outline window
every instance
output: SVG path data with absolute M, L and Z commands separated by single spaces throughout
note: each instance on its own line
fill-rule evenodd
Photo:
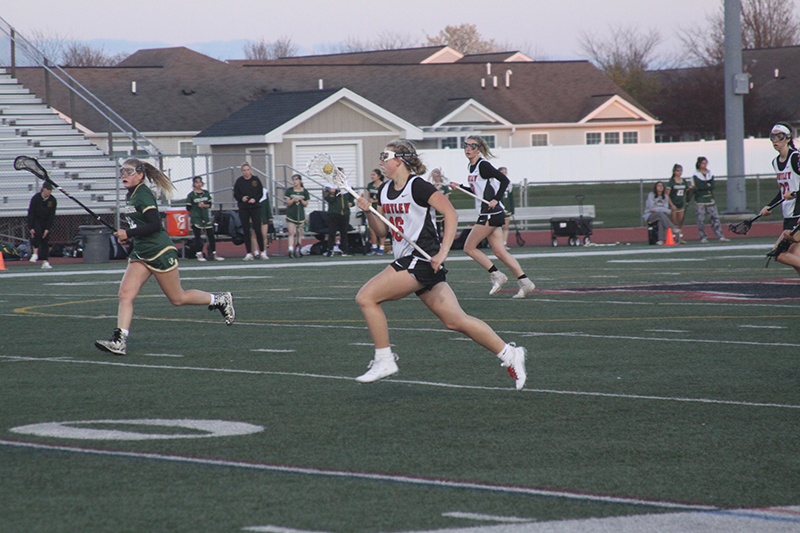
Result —
M 456 148 L 460 149 L 463 143 L 467 140 L 467 136 L 463 136 L 461 137 L 448 137 L 440 139 L 440 148 L 444 149 L 447 148 Z M 488 147 L 491 149 L 495 148 L 495 135 L 483 135 L 481 136 L 486 142 Z
M 185 157 L 190 156 L 197 155 L 197 146 L 190 141 L 179 142 L 180 155 Z
M 447 137 L 440 140 L 440 146 L 442 149 L 449 148 L 453 149 L 460 148 L 459 142 L 458 141 L 458 137 Z
M 593 132 L 591 133 L 586 133 L 586 144 L 589 145 L 601 144 L 602 140 L 602 134 Z
M 623 144 L 637 144 L 638 142 L 638 132 L 634 131 L 632 132 L 623 132 Z
M 548 146 L 548 134 L 531 134 L 531 146 Z
M 606 132 L 604 135 L 604 144 L 620 144 L 620 136 L 619 132 Z

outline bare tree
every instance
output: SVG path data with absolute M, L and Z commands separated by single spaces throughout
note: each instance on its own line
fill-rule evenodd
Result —
M 39 50 L 50 63 L 57 64 L 60 62 L 69 39 L 57 33 L 49 30 L 43 31 L 39 29 L 33 29 L 27 37 L 31 44 Z
M 741 4 L 742 12 L 742 44 L 744 49 L 792 46 L 800 43 L 800 24 L 794 11 L 795 3 L 784 0 L 743 0 Z M 679 36 L 683 43 L 686 59 L 691 64 L 709 66 L 722 64 L 724 57 L 724 4 L 717 11 L 707 16 L 704 24 L 679 31 Z
M 379 50 L 394 50 L 419 46 L 419 42 L 409 34 L 404 34 L 388 31 L 381 31 L 372 44 L 372 49 Z
M 243 47 L 246 59 L 253 60 L 264 60 L 275 59 L 283 57 L 293 57 L 297 55 L 299 51 L 299 47 L 290 40 L 292 39 L 286 36 L 282 36 L 272 42 L 266 42 L 263 38 L 257 42 L 247 42 Z
M 580 38 L 580 47 L 598 67 L 602 69 L 611 80 L 633 97 L 643 103 L 650 101 L 654 95 L 656 79 L 646 75 L 648 69 L 656 60 L 655 49 L 662 40 L 659 31 L 652 29 L 642 34 L 635 26 L 625 27 L 617 26 L 611 28 L 609 37 L 603 39 L 583 31 Z
M 475 25 L 465 23 L 458 26 L 447 26 L 436 35 L 432 37 L 426 35 L 427 39 L 427 46 L 438 46 L 447 45 L 465 55 L 487 53 L 501 51 L 493 39 L 484 40 L 478 31 Z
M 78 41 L 72 41 L 67 43 L 62 55 L 61 63 L 65 66 L 81 67 L 111 66 L 115 65 L 127 56 L 127 54 L 111 54 L 105 51 L 104 47 L 94 47 L 88 44 Z

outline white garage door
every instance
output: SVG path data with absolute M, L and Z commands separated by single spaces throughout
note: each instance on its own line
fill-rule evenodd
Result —
M 329 153 L 337 166 L 343 168 L 344 172 L 348 179 L 350 186 L 354 188 L 362 186 L 360 175 L 360 168 L 359 145 L 356 143 L 340 144 L 294 144 L 294 168 L 305 172 L 307 162 L 313 158 L 317 153 Z M 307 188 L 315 187 L 315 183 L 311 182 L 306 184 Z

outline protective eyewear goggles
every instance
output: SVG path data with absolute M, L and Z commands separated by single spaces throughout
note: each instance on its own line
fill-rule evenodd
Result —
M 121 176 L 130 176 L 134 175 L 137 171 L 137 169 L 133 167 L 122 167 L 120 173 Z
M 379 157 L 379 161 L 384 162 L 395 158 L 399 156 L 393 151 L 387 150 L 380 153 Z
M 470 149 L 476 150 L 480 148 L 480 145 L 476 143 L 469 143 L 465 142 L 463 143 L 462 144 L 462 148 L 465 149 L 469 148 Z
M 769 137 L 770 141 L 781 141 L 789 138 L 789 136 L 783 133 L 771 133 Z

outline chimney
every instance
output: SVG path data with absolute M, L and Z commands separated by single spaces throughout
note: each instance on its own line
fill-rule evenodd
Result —
M 510 80 L 511 76 L 513 73 L 509 68 L 505 73 L 505 84 L 506 88 L 510 88 Z
M 497 76 L 493 76 L 493 80 L 492 82 L 495 89 L 498 87 L 498 80 Z
M 324 88 L 324 84 L 323 79 L 319 79 L 318 82 L 318 88 L 319 90 L 323 90 Z
M 489 76 L 491 75 L 491 63 L 486 63 L 486 75 Z
M 486 80 L 485 78 L 481 78 L 481 85 L 482 89 L 485 89 L 486 85 Z
M 137 83 L 136 81 L 132 81 L 131 84 L 131 91 L 133 95 L 137 94 Z

